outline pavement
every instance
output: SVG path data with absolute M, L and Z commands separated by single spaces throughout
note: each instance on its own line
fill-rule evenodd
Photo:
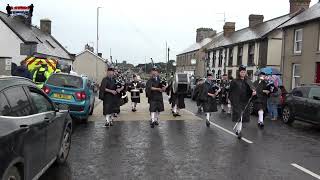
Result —
M 58 179 L 63 180 L 75 179 L 80 180 L 138 179 L 195 179 L 240 180 L 305 180 L 320 179 L 320 139 L 320 128 L 313 125 L 297 122 L 290 126 L 284 124 L 280 121 L 274 121 L 266 120 L 264 130 L 258 129 L 256 124 L 257 118 L 253 116 L 250 123 L 245 126 L 242 140 L 238 140 L 231 131 L 234 125 L 228 115 L 218 112 L 213 114 L 210 129 L 205 126 L 204 115 L 193 114 L 197 111 L 196 103 L 186 98 L 186 109 L 182 111 L 182 116 L 175 118 L 170 114 L 170 107 L 165 96 L 165 111 L 161 114 L 159 126 L 153 129 L 150 128 L 148 121 L 150 119 L 146 100 L 142 94 L 142 102 L 138 107 L 138 112 L 132 113 L 130 102 L 121 108 L 121 113 L 114 126 L 110 128 L 103 127 L 105 119 L 102 114 L 102 103 L 98 102 L 94 112 L 87 124 L 76 124 L 72 138 L 72 145 L 68 161 L 65 166 L 53 166 L 39 179 L 44 180 Z

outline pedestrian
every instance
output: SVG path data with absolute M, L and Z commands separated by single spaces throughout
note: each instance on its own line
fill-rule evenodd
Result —
M 30 72 L 29 72 L 25 61 L 24 60 L 20 62 L 20 66 L 19 66 L 14 69 L 14 73 L 13 73 L 15 76 L 24 77 L 29 79 L 32 80 L 32 76 Z
M 280 99 L 281 91 L 275 84 L 273 80 L 269 80 L 267 87 L 267 88 L 270 92 L 268 98 L 268 109 L 269 115 L 272 121 L 273 120 L 277 120 L 278 118 L 278 107 L 280 103 Z
M 230 85 L 229 98 L 231 102 L 232 110 L 232 121 L 235 122 L 240 122 L 241 118 L 243 123 L 248 123 L 250 120 L 250 113 L 249 108 L 247 108 L 252 96 L 256 95 L 256 92 L 251 81 L 247 78 L 247 74 L 246 67 L 242 65 L 239 68 L 239 74 L 237 74 L 237 78 L 232 80 Z M 236 134 L 240 133 L 238 128 L 237 126 Z
M 212 73 L 210 72 L 208 72 L 206 81 L 200 87 L 199 94 L 199 98 L 203 103 L 203 110 L 206 114 L 206 124 L 208 128 L 210 125 L 210 119 L 211 113 L 216 112 L 217 112 L 217 102 L 216 97 L 221 90 L 220 89 L 218 85 L 214 82 L 214 78 Z
M 229 96 L 230 82 L 227 74 L 223 74 L 222 79 L 220 83 L 221 92 L 220 92 L 219 96 L 221 107 L 221 112 L 223 113 L 228 112 L 226 113 L 231 114 L 231 105 L 229 100 Z M 227 112 L 225 109 L 227 106 Z
M 103 79 L 101 83 L 99 95 L 99 99 L 102 99 L 103 101 L 103 114 L 106 118 L 106 122 L 105 125 L 106 127 L 113 126 L 113 118 L 112 118 L 114 113 L 118 113 L 119 112 L 118 105 L 118 94 L 119 94 L 121 90 L 119 89 L 117 89 L 116 80 L 114 76 L 114 69 L 111 65 L 107 70 L 107 76 Z
M 258 126 L 261 128 L 265 127 L 264 126 L 264 117 L 267 107 L 267 102 L 268 96 L 270 92 L 267 88 L 266 74 L 264 72 L 260 72 L 259 77 L 259 79 L 254 82 L 254 86 L 256 90 L 256 95 L 254 98 L 253 103 L 256 110 L 257 108 L 258 112 Z
M 6 7 L 7 14 L 8 18 L 12 13 L 12 8 L 8 3 Z
M 162 93 L 166 91 L 166 86 L 162 83 L 161 82 L 159 74 L 159 69 L 155 66 L 154 66 L 151 71 L 152 77 L 148 80 L 147 84 L 146 91 L 148 95 L 148 101 L 150 106 L 149 109 L 151 117 L 150 125 L 153 129 L 155 125 L 159 125 L 159 120 L 160 112 L 164 111 L 164 108 L 163 97 Z
M 140 94 L 143 93 L 142 86 L 141 87 L 141 82 L 138 80 L 137 75 L 134 74 L 133 77 L 133 81 L 131 82 L 130 83 L 128 87 L 128 91 L 130 91 L 131 95 L 132 108 L 132 112 L 136 112 L 137 110 L 137 104 L 140 103 Z

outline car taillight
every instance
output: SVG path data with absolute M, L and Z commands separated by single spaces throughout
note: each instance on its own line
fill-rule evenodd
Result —
M 86 98 L 86 93 L 84 92 L 76 92 L 75 94 L 77 99 L 80 100 L 85 100 Z
M 50 88 L 46 87 L 48 86 L 43 86 L 42 90 L 47 94 L 51 93 L 50 92 Z

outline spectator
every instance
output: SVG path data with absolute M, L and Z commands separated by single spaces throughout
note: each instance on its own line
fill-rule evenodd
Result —
M 281 93 L 280 89 L 276 86 L 272 80 L 270 80 L 267 87 L 270 92 L 268 99 L 268 109 L 269 115 L 272 121 L 273 120 L 277 120 L 278 118 L 278 107 L 280 103 L 280 97 Z
M 32 80 L 32 76 L 30 72 L 29 72 L 25 61 L 21 61 L 20 64 L 20 66 L 16 67 L 16 68 L 13 73 L 14 76 L 18 76 L 27 78 Z

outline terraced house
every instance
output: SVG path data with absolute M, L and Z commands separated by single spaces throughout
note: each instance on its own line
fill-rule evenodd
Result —
M 282 61 L 283 67 L 282 69 L 284 82 L 287 89 L 291 89 L 302 84 L 320 83 L 320 2 L 307 9 L 296 16 L 282 26 L 284 36 L 283 47 L 283 57 Z

